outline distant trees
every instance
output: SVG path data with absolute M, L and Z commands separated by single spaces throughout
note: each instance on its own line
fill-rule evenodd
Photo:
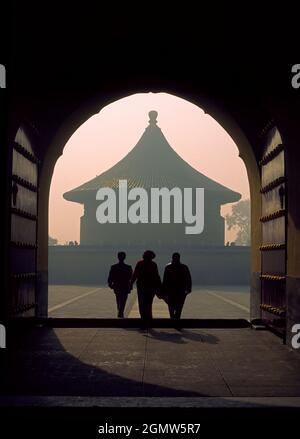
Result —
M 227 214 L 225 217 L 226 222 L 229 230 L 233 229 L 237 231 L 237 236 L 235 242 L 236 245 L 246 246 L 250 246 L 250 199 L 245 199 L 247 200 L 242 200 L 232 206 L 232 210 L 231 214 Z
M 49 236 L 48 239 L 48 245 L 51 246 L 57 245 L 58 241 L 58 240 Z
M 49 236 L 48 239 L 48 245 L 50 246 L 54 246 L 58 244 L 58 240 Z M 67 241 L 63 244 L 66 246 L 78 246 L 79 244 L 76 240 L 74 241 Z

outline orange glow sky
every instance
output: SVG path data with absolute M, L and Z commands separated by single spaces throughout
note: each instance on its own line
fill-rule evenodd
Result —
M 200 108 L 189 102 L 177 97 L 163 93 L 149 93 L 129 96 L 104 107 L 100 112 L 89 119 L 74 133 L 65 146 L 63 154 L 56 163 L 51 186 L 49 205 L 49 234 L 63 244 L 71 240 L 79 241 L 80 217 L 83 212 L 83 208 L 80 204 L 69 202 L 63 199 L 63 193 L 78 186 L 100 174 L 115 164 L 122 158 L 135 146 L 148 124 L 148 111 L 153 110 L 158 111 L 158 125 L 162 130 L 166 138 L 175 151 L 194 168 L 216 181 L 242 194 L 242 199 L 249 198 L 249 186 L 244 162 L 238 157 L 238 150 L 232 139 L 220 125 Z M 225 241 L 234 239 L 234 232 L 226 231 Z M 221 211 L 223 215 L 231 210 L 230 204 L 222 207 Z

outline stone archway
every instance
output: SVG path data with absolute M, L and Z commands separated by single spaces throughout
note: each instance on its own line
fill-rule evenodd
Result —
M 78 127 L 107 104 L 124 97 L 124 93 L 116 94 L 112 93 L 110 98 L 104 100 L 100 97 L 94 98 L 84 103 L 78 110 L 67 117 L 56 132 L 54 137 L 47 149 L 40 172 L 39 228 L 38 237 L 38 265 L 37 270 L 40 275 L 38 289 L 38 302 L 37 315 L 42 316 L 47 316 L 48 278 L 47 274 L 48 266 L 48 204 L 49 192 L 53 170 L 57 160 L 63 152 L 63 148 L 68 140 Z M 181 94 L 181 97 L 200 107 L 217 121 L 227 132 L 235 142 L 239 150 L 239 154 L 246 166 L 250 188 L 250 193 L 252 204 L 251 214 L 252 232 L 251 273 L 252 271 L 251 304 L 252 309 L 251 314 L 252 318 L 258 318 L 260 314 L 259 303 L 260 305 L 260 256 L 259 245 L 261 241 L 259 217 L 260 217 L 260 197 L 259 193 L 260 185 L 260 181 L 259 168 L 251 145 L 245 134 L 239 125 L 230 114 L 221 107 L 206 98 L 192 98 Z M 175 89 L 172 94 L 179 96 Z

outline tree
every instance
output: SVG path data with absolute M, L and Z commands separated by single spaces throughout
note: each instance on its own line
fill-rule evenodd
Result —
M 226 222 L 229 230 L 233 229 L 237 231 L 237 236 L 235 242 L 237 245 L 248 246 L 250 245 L 250 199 L 245 199 L 247 200 L 242 200 L 232 206 L 232 213 L 225 216 Z
M 58 240 L 49 236 L 48 239 L 48 245 L 51 246 L 57 245 L 58 241 Z

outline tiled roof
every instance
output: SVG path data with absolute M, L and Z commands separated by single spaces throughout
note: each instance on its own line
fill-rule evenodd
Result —
M 64 194 L 64 198 L 68 200 L 83 203 L 90 197 L 94 197 L 97 190 L 102 187 L 109 187 L 117 189 L 119 180 L 126 179 L 128 184 L 128 188 L 141 187 L 148 189 L 155 187 L 166 187 L 170 188 L 177 187 L 183 188 L 193 187 L 191 188 L 200 187 L 208 191 L 214 192 L 220 203 L 226 203 L 240 200 L 240 194 L 231 190 L 207 177 L 195 169 L 182 159 L 171 147 L 167 141 L 161 130 L 156 124 L 153 114 L 149 124 L 136 146 L 122 159 L 115 165 L 100 175 L 72 190 Z

